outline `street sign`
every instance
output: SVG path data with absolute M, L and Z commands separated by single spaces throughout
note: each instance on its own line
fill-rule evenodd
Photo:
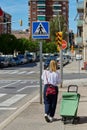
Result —
M 64 40 L 62 40 L 62 50 L 66 49 L 67 47 L 67 42 Z
M 49 22 L 45 21 L 41 22 L 37 21 L 38 22 L 32 22 L 32 38 L 35 39 L 49 39 L 49 34 L 50 36 L 49 29 Z

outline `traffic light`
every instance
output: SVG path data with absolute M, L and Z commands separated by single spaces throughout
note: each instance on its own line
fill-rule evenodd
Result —
M 20 20 L 20 26 L 24 25 L 23 24 L 22 20 Z
M 73 43 L 74 38 L 74 34 L 71 30 L 71 32 L 69 32 L 69 42 L 71 46 Z
M 60 46 L 62 45 L 62 32 L 57 32 L 56 35 L 56 44 Z
M 72 44 L 71 48 L 71 52 L 74 53 L 74 46 Z
M 60 52 L 60 47 L 61 46 L 57 45 L 57 51 Z

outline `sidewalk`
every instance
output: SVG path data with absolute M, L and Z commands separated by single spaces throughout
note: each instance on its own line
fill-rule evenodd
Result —
M 63 88 L 59 88 L 59 91 L 58 102 L 55 116 L 58 120 L 54 122 L 50 123 L 47 123 L 44 118 L 44 106 L 43 102 L 42 104 L 39 103 L 39 99 L 37 99 L 33 102 L 32 102 L 30 106 L 26 109 L 9 124 L 8 124 L 6 128 L 2 129 L 5 130 L 86 130 L 87 128 L 87 85 L 86 86 L 82 86 L 83 82 L 82 84 L 81 81 L 80 81 L 78 93 L 80 93 L 80 96 L 81 94 L 78 110 L 78 114 L 76 115 L 80 116 L 80 123 L 76 125 L 70 124 L 66 124 L 65 126 L 61 120 L 60 120 L 61 118 L 59 114 L 59 109 L 61 100 L 62 92 L 67 91 L 67 87 L 65 87 L 69 84 L 63 83 L 65 84 Z M 79 83 L 79 79 L 78 82 L 76 83 Z M 87 84 L 87 83 L 86 81 L 85 84 Z

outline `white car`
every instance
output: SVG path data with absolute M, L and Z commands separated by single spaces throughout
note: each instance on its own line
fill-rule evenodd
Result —
M 80 54 L 76 54 L 76 60 L 82 60 L 82 55 Z

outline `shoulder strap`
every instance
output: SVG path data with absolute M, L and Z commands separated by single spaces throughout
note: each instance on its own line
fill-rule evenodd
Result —
M 48 84 L 48 80 L 46 70 L 45 73 L 47 82 Z

